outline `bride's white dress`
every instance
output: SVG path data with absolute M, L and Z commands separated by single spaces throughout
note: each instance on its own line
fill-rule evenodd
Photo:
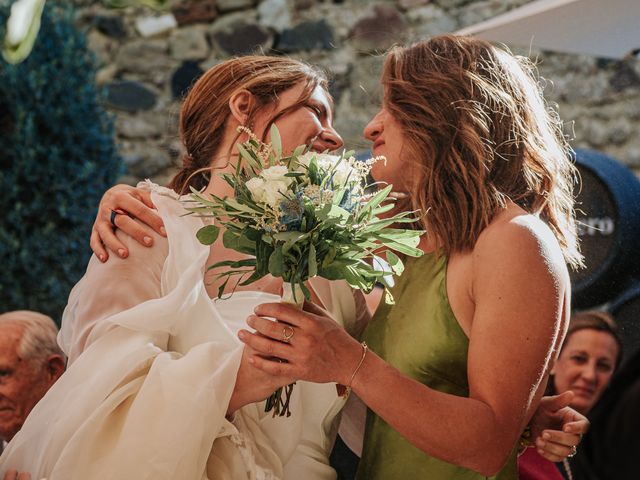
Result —
M 157 236 L 157 246 L 148 250 L 123 237 L 132 253 L 127 261 L 112 257 L 105 265 L 92 259 L 82 280 L 72 289 L 58 341 L 69 357 L 69 368 L 32 411 L 24 425 L 0 457 L 0 478 L 8 468 L 31 472 L 33 479 L 64 480 L 133 480 L 278 479 L 333 480 L 336 474 L 328 464 L 328 455 L 335 439 L 340 412 L 345 400 L 337 396 L 334 384 L 297 383 L 291 400 L 292 417 L 274 417 L 263 412 L 263 403 L 248 405 L 237 412 L 232 424 L 224 418 L 244 348 L 235 335 L 255 306 L 278 297 L 260 292 L 236 292 L 229 300 L 211 301 L 202 280 L 209 249 L 198 243 L 194 233 L 204 224 L 194 216 L 183 216 L 185 210 L 172 191 L 148 183 L 155 203 L 167 229 L 168 242 Z M 354 331 L 361 329 L 364 318 L 355 313 L 367 310 L 346 284 L 317 280 L 311 286 L 335 319 Z

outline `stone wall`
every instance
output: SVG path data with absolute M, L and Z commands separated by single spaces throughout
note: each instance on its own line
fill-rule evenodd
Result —
M 162 184 L 171 177 L 182 156 L 182 149 L 177 132 L 177 116 L 181 94 L 203 70 L 230 56 L 254 51 L 265 52 L 278 51 L 324 67 L 333 78 L 332 91 L 336 101 L 335 124 L 350 148 L 363 149 L 369 147 L 361 138 L 362 129 L 376 111 L 380 95 L 378 83 L 382 52 L 392 44 L 457 30 L 526 3 L 526 0 L 398 0 L 394 1 L 334 0 L 173 0 L 169 12 L 155 12 L 146 8 L 107 9 L 100 1 L 73 0 L 78 7 L 78 23 L 88 29 L 90 44 L 101 66 L 96 81 L 105 88 L 107 103 L 115 115 L 120 149 L 129 170 L 123 181 L 132 183 L 147 176 Z M 603 60 L 592 57 L 533 51 L 541 74 L 547 80 L 546 97 L 557 103 L 575 147 L 588 147 L 606 152 L 640 172 L 640 78 L 640 63 L 637 59 L 624 62 Z

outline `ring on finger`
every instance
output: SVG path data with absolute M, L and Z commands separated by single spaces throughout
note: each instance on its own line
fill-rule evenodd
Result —
M 122 213 L 116 210 L 111 210 L 110 221 L 111 224 L 114 230 L 118 228 L 115 222 L 116 216 Z
M 293 337 L 295 332 L 293 328 L 291 326 L 287 325 L 283 329 L 282 333 L 283 341 L 287 343 L 290 343 L 291 338 Z

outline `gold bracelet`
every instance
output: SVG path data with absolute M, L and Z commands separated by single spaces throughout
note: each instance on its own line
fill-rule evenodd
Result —
M 355 377 L 362 365 L 365 359 L 366 354 L 368 350 L 368 346 L 367 346 L 366 342 L 362 341 L 361 345 L 363 349 L 362 354 L 362 356 L 359 363 L 353 373 L 350 380 L 348 386 L 346 387 L 350 389 L 352 384 Z
M 523 454 L 527 448 L 532 445 L 532 435 L 531 426 L 527 425 L 520 437 L 518 443 L 518 451 L 517 455 L 519 456 Z

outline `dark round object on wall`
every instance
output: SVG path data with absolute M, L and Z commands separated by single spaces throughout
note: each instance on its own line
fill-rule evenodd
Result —
M 573 303 L 576 308 L 583 309 L 602 304 L 619 295 L 631 273 L 639 270 L 640 248 L 640 182 L 632 171 L 619 162 L 599 152 L 584 150 L 576 150 L 576 163 L 581 179 L 581 187 L 576 199 L 577 220 L 582 253 L 585 257 L 586 268 L 571 272 Z
M 193 85 L 200 77 L 204 72 L 196 62 L 190 61 L 185 61 L 173 74 L 171 80 L 171 87 L 173 99 L 182 99 L 188 92 Z
M 615 319 L 619 327 L 621 336 L 623 341 L 624 359 L 628 359 L 636 352 L 640 349 L 640 280 L 637 280 L 630 288 L 625 291 L 616 299 L 610 305 L 609 310 Z

